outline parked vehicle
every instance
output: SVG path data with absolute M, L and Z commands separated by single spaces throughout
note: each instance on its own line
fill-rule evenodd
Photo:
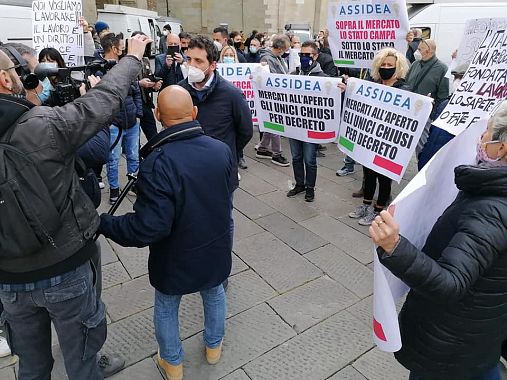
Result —
M 2 1 L 0 5 L 0 41 L 4 43 L 13 42 L 22 43 L 32 47 L 32 18 L 31 1 L 25 2 Z
M 299 36 L 301 43 L 305 42 L 307 40 L 312 39 L 312 33 L 311 26 L 308 24 L 298 24 L 292 23 L 290 24 L 286 24 L 284 28 L 287 32 Z

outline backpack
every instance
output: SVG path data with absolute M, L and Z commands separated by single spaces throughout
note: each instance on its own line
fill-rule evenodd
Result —
M 40 175 L 34 162 L 23 152 L 9 143 L 12 134 L 17 122 L 0 138 L 0 256 L 11 259 L 25 257 L 35 254 L 42 248 L 50 244 L 55 248 L 54 235 L 59 229 L 61 225 L 61 220 L 58 210 L 53 201 L 45 184 Z

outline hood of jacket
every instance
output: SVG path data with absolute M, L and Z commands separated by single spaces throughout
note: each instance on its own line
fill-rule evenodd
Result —
M 462 165 L 455 168 L 455 182 L 458 189 L 468 194 L 486 196 L 494 196 L 507 197 L 507 166 L 489 167 L 481 165 L 477 166 L 472 166 Z
M 304 71 L 304 70 L 300 68 L 300 75 L 312 75 L 317 76 L 322 74 L 323 72 L 322 67 L 321 69 L 320 63 L 315 60 L 311 67 L 312 68 L 308 71 Z
M 0 94 L 0 120 L 2 120 L 2 123 L 0 123 L 0 137 L 19 119 L 19 117 L 23 114 L 30 109 L 34 107 L 34 104 L 22 98 L 10 95 L 4 94 Z

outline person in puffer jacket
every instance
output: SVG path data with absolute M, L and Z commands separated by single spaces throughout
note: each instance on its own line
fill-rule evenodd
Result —
M 455 184 L 460 191 L 452 204 L 447 208 L 434 225 L 421 252 L 399 233 L 399 227 L 390 213 L 383 211 L 370 226 L 370 233 L 375 244 L 379 246 L 377 253 L 382 264 L 412 288 L 399 315 L 402 344 L 401 350 L 395 353 L 396 359 L 411 372 L 410 380 L 483 380 L 501 379 L 498 366 L 502 343 L 507 336 L 507 102 L 504 101 L 488 123 L 488 127 L 477 145 L 477 165 L 471 166 L 462 165 L 455 168 Z

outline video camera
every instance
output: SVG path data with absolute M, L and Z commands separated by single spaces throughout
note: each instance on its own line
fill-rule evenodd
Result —
M 71 102 L 80 96 L 79 89 L 82 83 L 85 83 L 87 91 L 91 88 L 88 78 L 91 75 L 95 75 L 99 72 L 103 75 L 114 66 L 117 62 L 113 60 L 94 60 L 86 65 L 64 68 L 53 67 L 43 64 L 38 64 L 33 72 L 38 76 L 39 80 L 43 80 L 47 77 L 56 77 L 56 84 L 54 84 L 55 92 L 54 105 L 60 106 Z M 83 80 L 73 78 L 71 74 L 73 72 L 83 72 Z

